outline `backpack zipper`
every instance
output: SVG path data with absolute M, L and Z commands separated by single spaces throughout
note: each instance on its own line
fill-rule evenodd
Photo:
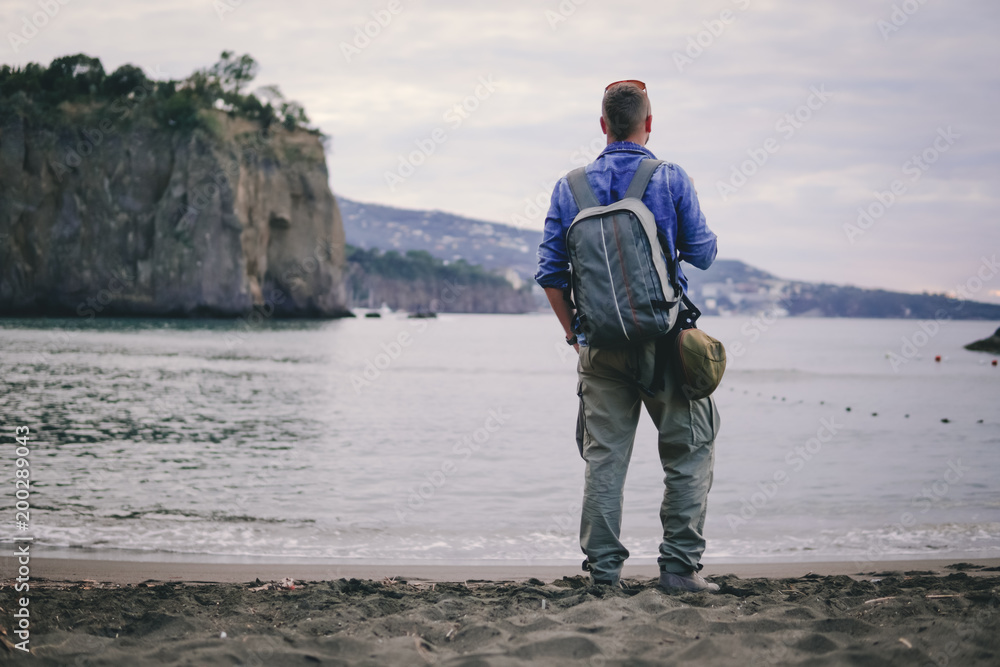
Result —
M 642 332 L 642 328 L 638 320 L 631 289 L 625 270 L 624 264 L 620 262 L 620 266 L 623 279 L 623 282 L 631 311 L 633 321 L 636 327 L 637 333 L 641 336 Z M 623 252 L 618 231 L 618 225 L 616 220 L 612 217 L 612 222 L 615 240 L 620 258 L 623 256 Z
M 608 254 L 606 240 L 603 218 L 599 218 L 601 229 L 601 234 L 605 260 L 609 275 L 609 280 L 613 291 L 614 289 L 614 281 L 612 272 L 608 258 Z M 625 327 L 621 311 L 616 298 L 613 299 L 623 332 L 627 340 L 631 340 Z M 627 281 L 625 287 L 628 294 Z M 634 309 L 633 316 L 634 318 Z

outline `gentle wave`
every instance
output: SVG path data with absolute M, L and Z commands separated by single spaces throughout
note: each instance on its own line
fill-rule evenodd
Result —
M 40 547 L 162 553 L 321 559 L 576 561 L 582 466 L 573 438 L 576 409 L 575 361 L 546 317 L 450 316 L 417 324 L 402 317 L 262 327 L 232 339 L 236 324 L 132 320 L 96 323 L 0 320 L 0 375 L 6 384 L 0 420 L 32 428 L 32 533 Z M 836 560 L 950 554 L 1000 556 L 1000 507 L 993 473 L 1000 468 L 1000 426 L 995 409 L 1000 372 L 960 346 L 980 336 L 981 323 L 947 322 L 921 357 L 894 371 L 885 356 L 915 325 L 910 321 L 784 320 L 752 342 L 742 335 L 742 322 L 706 317 L 702 326 L 731 345 L 742 340 L 747 353 L 734 358 L 717 398 L 722 417 L 707 527 L 709 559 L 813 558 Z M 626 491 L 623 539 L 636 559 L 655 559 L 662 480 L 652 427 L 642 418 Z M 826 443 L 811 442 L 823 422 L 835 424 L 837 437 Z M 12 539 L 11 526 L 0 524 L 0 540 Z

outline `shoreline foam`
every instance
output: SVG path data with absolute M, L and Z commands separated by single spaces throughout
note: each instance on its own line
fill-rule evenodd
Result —
M 32 559 L 32 578 L 69 582 L 89 580 L 123 585 L 152 581 L 215 583 L 241 583 L 258 579 L 265 581 L 289 578 L 301 581 L 322 581 L 334 579 L 378 579 L 395 577 L 433 582 L 477 580 L 500 581 L 522 581 L 530 578 L 551 579 L 581 575 L 580 565 L 470 564 L 428 564 L 412 563 L 364 564 L 269 562 L 240 563 L 112 560 L 76 558 L 47 558 L 40 555 Z M 1000 567 L 1000 558 L 959 560 L 953 559 L 917 559 L 876 561 L 860 567 L 855 561 L 830 562 L 706 563 L 703 575 L 731 574 L 743 578 L 776 578 L 799 577 L 812 573 L 827 576 L 859 576 L 862 571 L 932 571 L 943 574 L 949 572 L 946 566 L 959 562 L 966 562 L 983 569 Z M 654 577 L 658 573 L 656 564 L 626 563 L 623 577 Z M 0 571 L 6 581 L 16 570 L 15 558 L 0 558 Z

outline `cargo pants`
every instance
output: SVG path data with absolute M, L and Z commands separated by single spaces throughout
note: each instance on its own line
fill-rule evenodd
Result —
M 701 569 L 700 560 L 705 548 L 703 532 L 709 491 L 713 481 L 714 441 L 720 422 L 713 397 L 689 401 L 673 378 L 673 370 L 668 362 L 665 388 L 651 397 L 639 390 L 636 379 L 649 387 L 655 356 L 655 342 L 628 349 L 599 349 L 581 346 L 578 364 L 578 393 L 580 400 L 577 427 L 577 444 L 586 463 L 585 488 L 581 521 L 580 542 L 587 559 L 585 566 L 597 580 L 616 582 L 629 553 L 620 540 L 624 486 L 642 403 L 658 429 L 658 451 L 665 477 L 665 489 L 660 511 L 663 534 L 658 560 L 661 571 L 684 574 Z

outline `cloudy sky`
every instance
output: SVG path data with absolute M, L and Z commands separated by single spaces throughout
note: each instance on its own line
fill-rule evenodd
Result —
M 223 48 L 253 55 L 262 65 L 256 84 L 278 84 L 287 97 L 303 102 L 313 122 L 333 138 L 329 163 L 333 192 L 353 199 L 410 208 L 435 209 L 540 229 L 553 180 L 600 150 L 599 107 L 604 85 L 633 77 L 647 82 L 655 116 L 650 147 L 659 157 L 681 164 L 694 178 L 710 225 L 720 236 L 720 257 L 740 259 L 783 277 L 913 291 L 950 291 L 972 279 L 973 298 L 1000 302 L 1000 270 L 985 262 L 1000 254 L 1000 129 L 997 122 L 1000 93 L 1000 5 L 993 0 L 719 0 L 665 3 L 591 0 L 481 2 L 474 0 L 369 0 L 358 2 L 231 0 L 162 0 L 140 4 L 105 0 L 64 0 L 50 19 L 38 13 L 58 0 L 1 0 L 0 63 L 21 64 L 81 52 L 101 58 L 108 72 L 128 61 L 161 78 L 180 78 L 215 61 Z

